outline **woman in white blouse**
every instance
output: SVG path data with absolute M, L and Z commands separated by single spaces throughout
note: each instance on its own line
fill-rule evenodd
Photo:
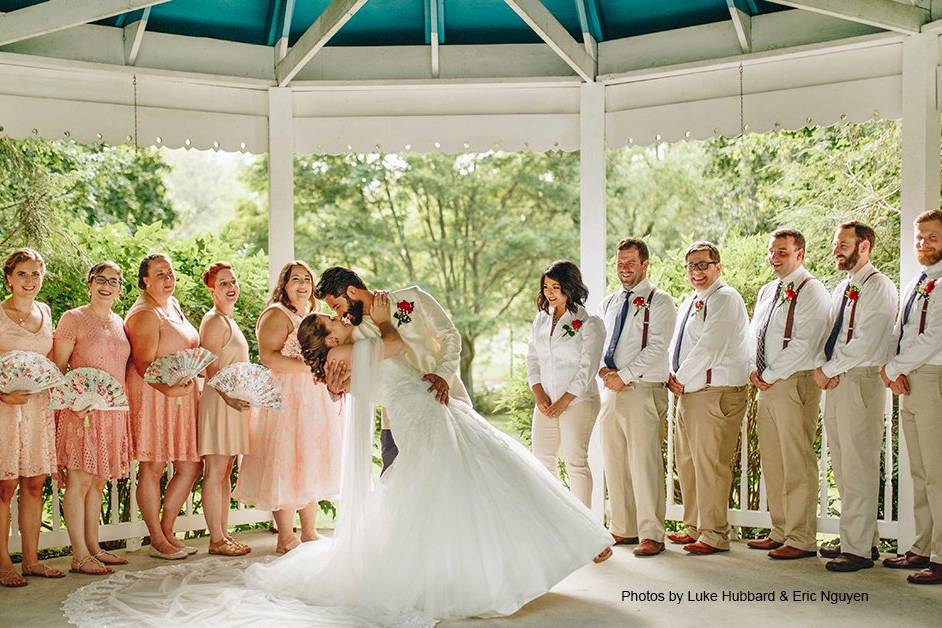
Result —
M 589 507 L 592 493 L 592 479 L 587 460 L 588 443 L 599 409 L 599 393 L 595 377 L 602 355 L 605 332 L 603 321 L 585 310 L 584 305 L 588 292 L 578 267 L 570 261 L 555 261 L 545 269 L 540 280 L 540 290 L 536 300 L 539 311 L 533 323 L 528 346 L 527 363 L 528 381 L 535 398 L 532 428 L 532 451 L 554 476 L 558 471 L 558 456 L 561 448 L 571 488 L 576 497 Z

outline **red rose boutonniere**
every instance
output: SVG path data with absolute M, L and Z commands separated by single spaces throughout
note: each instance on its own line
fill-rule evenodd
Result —
M 796 298 L 797 294 L 795 290 L 793 282 L 789 282 L 784 288 L 781 299 L 780 304 L 790 302 Z
M 580 330 L 583 325 L 583 321 L 578 319 L 571 321 L 571 325 L 566 323 L 563 327 L 564 332 L 566 336 L 573 336 Z
M 401 325 L 410 323 L 412 321 L 411 314 L 414 310 L 414 302 L 402 300 L 397 305 L 397 310 L 393 316 L 397 321 L 397 327 L 401 326 Z
M 635 313 L 634 311 L 634 316 L 637 316 L 638 312 L 648 308 L 648 304 L 642 296 L 638 296 L 633 299 L 632 303 L 636 308 Z
M 848 301 L 855 302 L 859 299 L 860 289 L 857 285 L 851 284 L 846 291 L 845 295 Z
M 701 299 L 694 302 L 694 310 L 691 315 L 693 316 L 702 311 L 705 305 L 705 301 Z
M 936 280 L 931 280 L 922 284 L 917 288 L 917 292 L 920 297 L 927 300 L 933 291 L 935 286 Z

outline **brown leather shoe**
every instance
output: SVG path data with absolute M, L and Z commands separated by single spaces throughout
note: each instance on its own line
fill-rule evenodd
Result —
M 714 547 L 702 542 L 697 541 L 683 546 L 683 549 L 688 552 L 695 555 L 706 555 L 728 551 L 728 549 L 722 549 Z
M 771 558 L 781 560 L 791 560 L 809 557 L 815 557 L 818 552 L 802 550 L 786 545 L 784 545 L 776 549 L 769 551 L 768 556 Z
M 664 543 L 655 541 L 650 539 L 643 539 L 640 544 L 633 550 L 634 556 L 653 556 L 663 552 L 665 548 Z
M 933 562 L 930 562 L 928 567 L 925 569 L 907 576 L 907 581 L 914 584 L 942 584 L 942 564 Z
M 847 553 L 844 553 L 829 561 L 825 564 L 825 568 L 829 571 L 836 572 L 853 572 L 863 569 L 870 568 L 874 566 L 873 560 Z
M 747 541 L 747 546 L 752 549 L 769 551 L 770 550 L 781 548 L 784 544 L 767 537 L 768 538 Z
M 892 558 L 883 559 L 883 566 L 888 568 L 899 569 L 921 569 L 926 568 L 930 565 L 930 561 L 929 557 L 921 556 L 908 550 L 904 555 L 899 555 Z
M 611 533 L 611 535 L 614 541 L 614 545 L 637 545 L 639 542 L 639 537 L 622 537 Z
M 672 532 L 667 535 L 667 537 L 672 543 L 685 545 L 695 543 L 697 539 L 684 532 Z
M 842 554 L 841 547 L 838 543 L 838 545 L 820 547 L 818 552 L 821 557 L 832 559 L 836 558 Z M 874 546 L 872 546 L 870 552 L 870 560 L 875 561 L 879 560 L 880 555 L 878 549 Z

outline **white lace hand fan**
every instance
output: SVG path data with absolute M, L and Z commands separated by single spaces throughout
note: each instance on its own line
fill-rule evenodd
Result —
M 211 352 L 201 347 L 183 350 L 164 356 L 151 362 L 144 374 L 144 381 L 150 383 L 158 383 L 173 386 L 181 382 L 195 379 L 200 372 L 208 365 L 216 360 L 216 356 Z
M 128 399 L 122 384 L 109 373 L 100 369 L 83 367 L 71 370 L 67 373 L 63 384 L 51 389 L 50 398 L 51 409 L 69 409 L 76 412 L 93 411 L 128 411 Z M 85 415 L 84 420 L 85 427 L 89 427 L 89 419 Z
M 64 381 L 64 377 L 55 364 L 42 354 L 30 351 L 17 351 L 4 352 L 0 357 L 0 392 L 6 394 L 17 391 L 36 393 L 59 385 Z
M 280 410 L 282 406 L 282 398 L 280 389 L 272 377 L 270 370 L 263 366 L 246 362 L 237 362 L 229 365 L 219 371 L 213 378 L 208 381 L 208 385 L 231 398 L 247 402 L 251 407 L 260 407 Z

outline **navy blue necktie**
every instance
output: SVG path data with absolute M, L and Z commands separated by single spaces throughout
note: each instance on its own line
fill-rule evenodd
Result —
M 907 324 L 911 310 L 918 292 L 918 287 L 927 277 L 926 272 L 922 272 L 914 287 L 912 292 L 907 300 L 903 311 L 903 315 L 900 327 L 900 331 L 898 340 L 896 353 L 899 354 L 901 347 L 901 343 L 906 323 Z
M 843 283 L 843 294 L 838 314 L 825 346 L 825 356 L 828 361 L 832 358 L 836 344 L 843 322 L 845 308 L 848 300 L 847 292 L 850 284 L 850 278 Z
M 617 369 L 614 360 L 614 355 L 622 332 L 630 302 L 631 290 L 625 293 L 624 301 L 615 321 L 612 337 L 604 357 L 605 366 L 611 369 Z
M 697 299 L 696 294 L 695 294 L 686 312 L 678 333 L 678 338 L 674 348 L 672 359 L 672 370 L 676 373 L 679 369 L 680 356 L 682 343 L 686 324 L 690 317 L 690 314 Z

